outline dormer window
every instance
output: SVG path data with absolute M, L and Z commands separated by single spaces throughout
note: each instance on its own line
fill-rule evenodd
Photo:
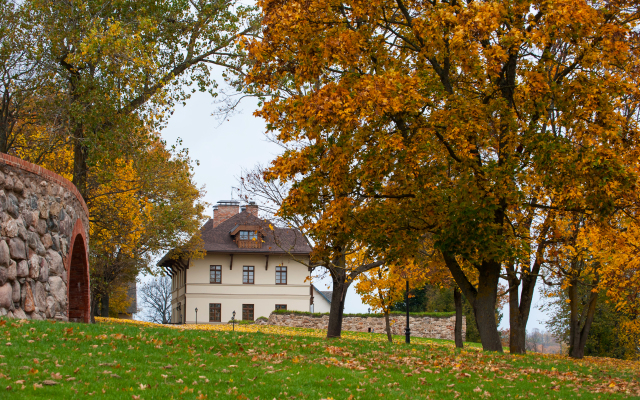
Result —
M 258 233 L 255 231 L 251 231 L 243 230 L 239 232 L 239 239 L 242 240 L 258 240 Z
M 262 246 L 264 235 L 260 226 L 256 225 L 237 225 L 229 232 L 235 242 L 239 248 L 258 249 L 263 247 Z

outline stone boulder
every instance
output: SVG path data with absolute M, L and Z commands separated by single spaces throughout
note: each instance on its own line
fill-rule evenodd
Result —
M 10 238 L 16 237 L 18 234 L 18 225 L 16 220 L 14 219 L 9 219 L 9 220 L 3 223 L 2 226 L 2 231 L 4 235 Z
M 42 235 L 42 242 L 44 246 L 47 250 L 52 247 L 53 242 L 52 241 L 51 235 L 49 233 L 45 233 L 47 234 Z
M 31 313 L 35 311 L 36 310 L 36 306 L 31 286 L 28 282 L 25 286 L 26 291 L 26 295 L 25 299 L 23 303 L 24 311 L 27 313 Z
M 14 182 L 14 191 L 18 193 L 22 193 L 24 189 L 24 185 L 22 181 L 16 178 Z
M 49 275 L 49 267 L 48 263 L 46 259 L 42 257 L 39 257 L 40 263 L 39 281 L 43 283 L 49 282 L 48 281 Z
M 13 302 L 12 297 L 13 299 L 13 288 L 10 283 L 6 283 L 0 287 L 0 308 L 4 308 L 8 310 L 12 308 Z
M 34 279 L 38 279 L 40 272 L 40 257 L 34 253 L 29 260 L 29 278 Z
M 56 302 L 58 309 L 66 309 L 67 290 L 66 285 L 62 280 L 62 278 L 58 276 L 52 276 L 49 278 L 50 292 L 54 298 Z
M 27 258 L 26 254 L 26 250 L 24 241 L 18 238 L 11 238 L 10 241 L 9 246 L 11 258 L 15 260 L 23 260 Z
M 21 260 L 17 265 L 17 277 L 20 278 L 26 278 L 29 274 L 29 266 L 27 261 L 25 260 Z
M 1 240 L 0 241 L 0 265 L 8 266 L 10 264 L 11 260 L 9 247 L 6 242 L 7 241 Z
M 60 276 L 64 270 L 62 258 L 59 253 L 55 251 L 50 249 L 47 253 L 46 257 L 48 262 L 49 268 L 49 275 L 54 276 Z
M 11 260 L 11 261 L 8 268 L 7 269 L 7 280 L 10 281 L 15 281 L 17 277 L 17 266 L 15 262 Z
M 35 285 L 35 301 L 36 305 L 40 311 L 42 311 L 46 310 L 47 306 L 47 301 L 46 303 L 47 295 L 44 285 L 40 282 L 36 282 Z M 66 297 L 66 292 L 65 295 Z
M 53 296 L 48 296 L 46 300 L 47 308 L 46 306 L 46 311 L 45 313 L 47 318 L 54 318 L 56 313 L 56 302 Z
M 21 289 L 20 284 L 18 281 L 14 281 L 13 283 L 13 287 L 12 300 L 14 303 L 19 303 L 21 299 Z
M 13 318 L 22 319 L 29 319 L 28 317 L 22 309 L 18 308 L 13 311 Z

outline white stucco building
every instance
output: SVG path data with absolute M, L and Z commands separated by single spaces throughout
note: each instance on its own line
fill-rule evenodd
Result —
M 320 290 L 317 286 L 313 285 L 313 303 L 311 309 L 312 312 L 317 313 L 329 313 L 331 305 L 332 291 L 324 290 L 325 291 Z
M 309 256 L 311 249 L 306 239 L 297 230 L 276 228 L 267 221 L 258 218 L 258 206 L 252 203 L 241 207 L 238 201 L 219 201 L 214 208 L 214 216 L 201 229 L 206 255 L 200 259 L 187 259 L 172 257 L 172 251 L 158 263 L 172 278 L 172 323 L 195 323 L 197 310 L 197 323 L 217 323 L 230 321 L 235 310 L 237 320 L 254 320 L 261 316 L 267 317 L 275 309 L 306 311 L 313 309 L 314 297 L 319 296 L 310 282 Z M 323 311 L 315 311 L 324 313 L 325 305 L 321 302 Z M 318 300 L 326 303 L 324 298 Z

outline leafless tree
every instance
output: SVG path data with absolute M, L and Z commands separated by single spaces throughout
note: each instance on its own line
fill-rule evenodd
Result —
M 544 333 L 535 327 L 532 331 L 526 333 L 526 339 L 525 343 L 527 351 L 538 352 L 544 352 Z
M 142 304 L 146 309 L 146 318 L 152 322 L 166 324 L 171 322 L 171 297 L 171 279 L 166 276 L 160 276 L 144 284 L 140 291 Z

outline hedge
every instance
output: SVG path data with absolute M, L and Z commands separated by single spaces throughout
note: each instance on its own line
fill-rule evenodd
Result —
M 314 313 L 302 311 L 286 310 L 275 310 L 271 312 L 275 314 L 290 315 L 292 314 L 297 315 L 302 315 L 316 317 L 320 318 L 321 317 L 330 315 L 327 313 Z M 419 313 L 410 313 L 410 317 L 426 317 L 445 318 L 455 316 L 455 312 L 421 312 Z M 343 314 L 343 317 L 361 317 L 368 318 L 366 317 L 377 318 L 383 318 L 385 314 L 379 313 L 359 313 L 355 314 Z M 388 314 L 391 316 L 407 316 L 404 312 L 393 311 Z
M 247 325 L 255 323 L 253 322 L 255 321 L 239 320 L 235 320 L 235 324 L 240 325 Z M 229 324 L 233 324 L 233 320 L 229 320 L 228 323 Z

